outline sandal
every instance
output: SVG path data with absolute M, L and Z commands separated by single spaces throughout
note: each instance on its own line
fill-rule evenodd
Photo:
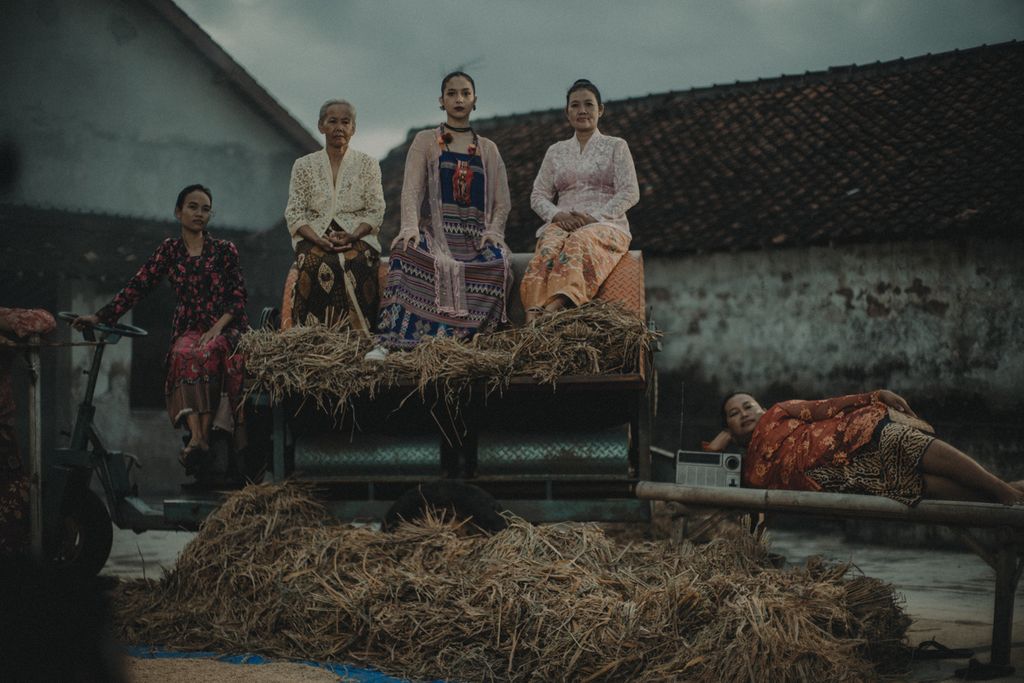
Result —
M 949 648 L 933 639 L 921 642 L 912 654 L 912 659 L 916 660 L 947 659 L 966 659 L 974 656 L 974 651 L 966 648 L 960 649 Z
M 208 451 L 197 445 L 191 445 L 182 449 L 179 455 L 179 462 L 184 467 L 186 475 L 194 475 L 199 469 L 202 463 L 206 458 Z
M 534 322 L 538 318 L 546 313 L 548 311 L 542 306 L 531 306 L 525 310 L 526 316 L 526 322 L 529 323 Z
M 990 680 L 996 678 L 1001 678 L 1011 676 L 1016 671 L 1013 666 L 982 663 L 975 658 L 971 658 L 968 663 L 968 667 L 955 670 L 954 674 L 958 679 L 965 680 Z

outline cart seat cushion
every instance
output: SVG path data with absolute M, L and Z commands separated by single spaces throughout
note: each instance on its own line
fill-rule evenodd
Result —
M 645 302 L 642 252 L 634 250 L 626 253 L 611 272 L 596 294 L 596 299 L 619 302 L 628 310 L 635 313 L 639 319 L 644 319 Z M 526 318 L 520 297 L 520 283 L 530 261 L 533 257 L 533 253 L 517 253 L 512 255 L 512 266 L 514 277 L 514 283 L 508 299 L 508 315 L 514 324 L 522 324 Z

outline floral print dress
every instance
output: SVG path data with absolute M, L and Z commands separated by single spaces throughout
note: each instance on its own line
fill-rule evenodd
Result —
M 236 246 L 230 241 L 215 239 L 205 232 L 202 252 L 196 257 L 189 256 L 187 246 L 182 238 L 167 238 L 113 299 L 96 314 L 102 322 L 113 323 L 166 278 L 176 293 L 177 301 L 172 321 L 172 344 L 166 360 L 165 396 L 170 419 L 176 427 L 190 413 L 215 413 L 221 407 L 221 419 L 229 419 L 240 398 L 244 369 L 242 358 L 232 354 L 241 334 L 249 325 L 246 311 L 247 295 Z M 233 317 L 217 338 L 200 348 L 196 342 L 226 312 Z M 231 411 L 225 411 L 219 403 L 222 392 L 229 398 Z M 234 425 L 215 422 L 215 426 L 230 430 Z

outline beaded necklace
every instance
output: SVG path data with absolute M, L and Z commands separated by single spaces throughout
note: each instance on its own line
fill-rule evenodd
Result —
M 462 206 L 469 206 L 471 202 L 471 187 L 474 173 L 468 160 L 458 159 L 453 174 L 452 181 L 453 201 Z M 438 142 L 447 151 L 451 151 L 449 145 L 454 137 L 443 129 L 447 124 L 442 124 L 438 131 Z M 471 157 L 475 156 L 479 143 L 477 134 L 470 127 L 465 129 L 473 133 L 473 139 L 467 150 L 467 155 Z

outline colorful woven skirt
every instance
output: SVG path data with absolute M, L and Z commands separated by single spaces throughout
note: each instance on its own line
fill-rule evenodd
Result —
M 480 332 L 492 331 L 505 321 L 505 299 L 511 272 L 503 249 L 489 244 L 481 250 L 480 242 L 484 229 L 483 193 L 484 179 L 480 157 L 446 152 L 440 158 L 442 229 L 452 257 L 463 263 L 467 316 L 458 316 L 439 310 L 435 290 L 435 260 L 425 235 L 421 234 L 416 247 L 392 250 L 378 318 L 378 343 L 392 349 L 409 349 L 429 336 L 447 336 L 465 340 Z M 468 197 L 464 196 L 465 188 L 459 188 L 462 194 L 457 198 L 455 169 L 460 161 L 468 163 L 472 171 Z

